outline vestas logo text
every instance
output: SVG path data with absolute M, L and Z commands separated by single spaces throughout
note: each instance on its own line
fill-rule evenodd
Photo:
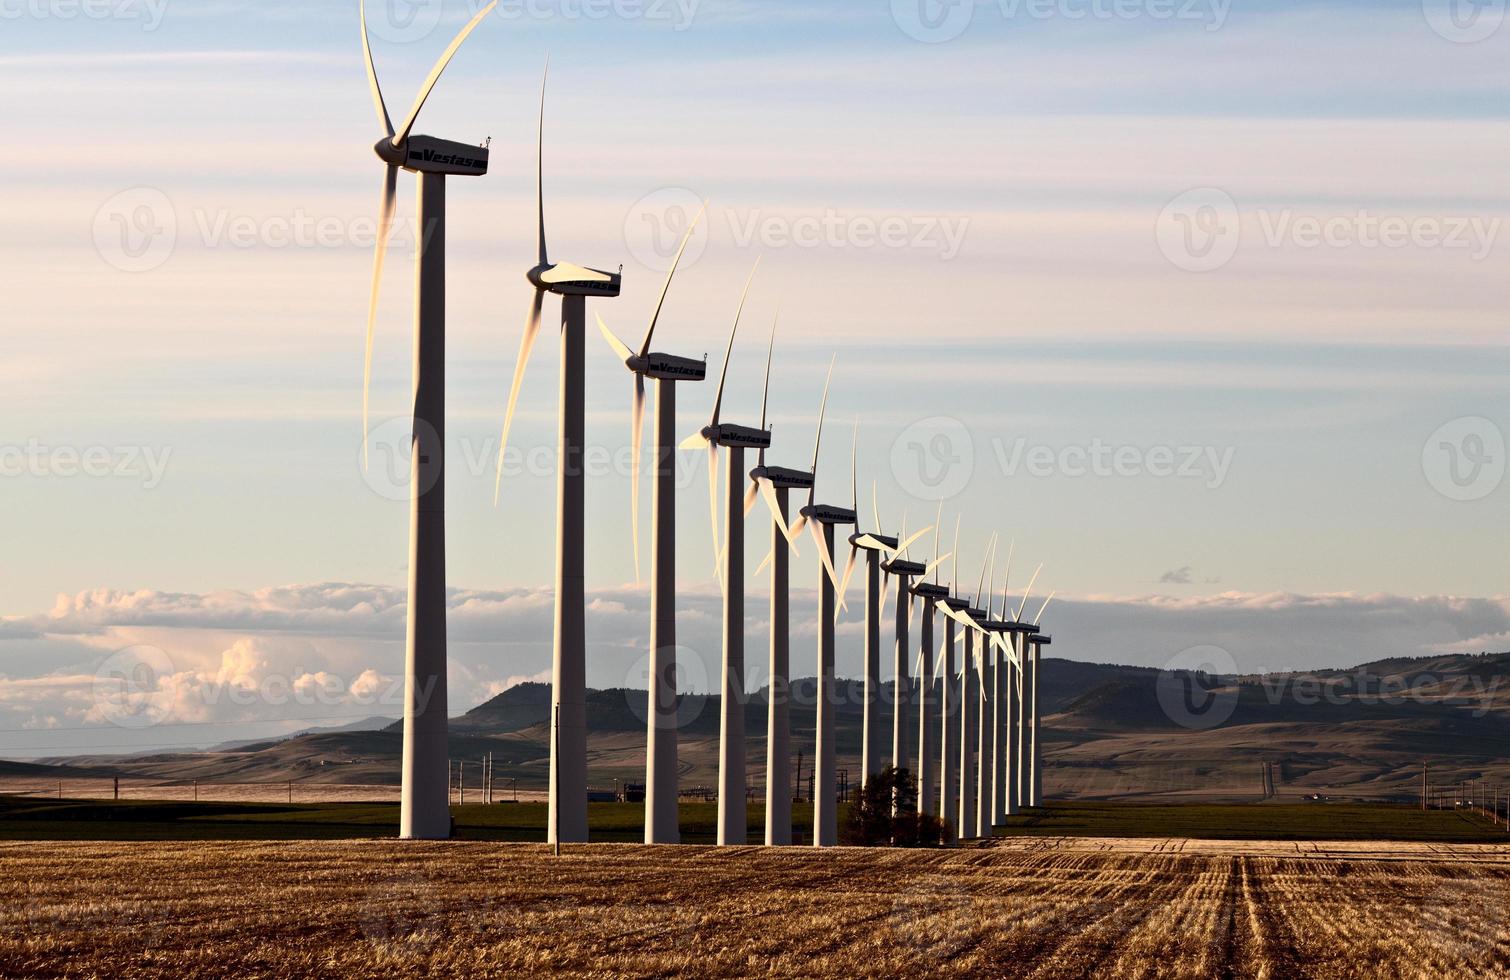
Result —
M 472 158 L 461 157 L 454 154 L 439 154 L 429 149 L 421 151 L 410 151 L 409 160 L 421 160 L 425 162 L 482 169 L 487 166 L 487 159 L 480 160 Z

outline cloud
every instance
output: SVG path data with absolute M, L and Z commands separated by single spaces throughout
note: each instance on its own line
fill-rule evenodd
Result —
M 1174 584 L 1187 585 L 1192 582 L 1192 568 L 1187 565 L 1164 573 L 1158 581 L 1162 584 Z

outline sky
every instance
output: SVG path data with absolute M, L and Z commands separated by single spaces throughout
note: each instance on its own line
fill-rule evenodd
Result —
M 1506 588 L 1506 242 L 1510 33 L 1503 2 L 1274 3 L 1215 0 L 1036 0 L 962 1 L 519 0 L 488 15 L 449 68 L 423 112 L 418 131 L 492 146 L 489 175 L 450 181 L 448 244 L 448 510 L 455 711 L 548 668 L 557 351 L 548 329 L 528 370 L 499 506 L 492 501 L 499 428 L 530 291 L 535 100 L 548 53 L 545 202 L 552 257 L 625 272 L 623 296 L 592 304 L 624 339 L 639 338 L 687 215 L 710 202 L 657 329 L 657 348 L 720 362 L 743 281 L 761 259 L 730 367 L 725 419 L 757 422 L 766 338 L 778 320 L 769 410 L 775 463 L 806 465 L 829 358 L 836 364 L 818 472 L 823 495 L 847 500 L 855 420 L 861 513 L 875 494 L 886 530 L 942 523 L 944 553 L 960 520 L 960 579 L 975 588 L 993 531 L 1013 553 L 1013 606 L 1038 564 L 1057 656 L 1158 666 L 1211 647 L 1245 670 L 1344 666 L 1383 656 L 1510 649 L 1510 588 Z M 401 667 L 408 503 L 396 470 L 410 380 L 414 179 L 400 180 L 399 229 L 384 281 L 374 368 L 372 466 L 361 467 L 362 330 L 381 173 L 354 2 L 205 0 L 1 0 L 0 85 L 14 151 L 0 160 L 7 212 L 0 267 L 6 302 L 0 375 L 0 756 L 124 745 L 203 744 L 380 710 L 372 699 Z M 631 683 L 649 629 L 628 532 L 630 377 L 593 332 L 588 339 L 590 684 Z M 678 554 L 688 683 L 715 676 L 719 657 L 704 462 L 695 452 L 680 460 Z M 467 0 L 384 0 L 369 10 L 375 57 L 392 112 L 401 116 L 430 65 L 476 7 Z M 141 732 L 102 711 L 94 680 L 139 647 L 160 652 L 161 717 Z M 711 384 L 679 393 L 679 430 L 690 434 L 711 411 Z M 858 671 L 857 589 L 841 636 L 840 673 Z M 269 682 L 330 691 L 306 704 L 268 694 Z M 240 684 L 262 691 L 245 706 L 212 694 Z M 794 581 L 817 575 L 809 548 Z

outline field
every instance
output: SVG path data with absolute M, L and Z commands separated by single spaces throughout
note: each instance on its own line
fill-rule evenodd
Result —
M 392 841 L 0 844 L 0 977 L 334 977 L 582 975 L 945 975 L 1067 977 L 1491 977 L 1510 968 L 1510 853 L 1496 845 L 1214 843 L 1192 841 L 1023 838 L 934 852 L 578 845 L 554 858 L 546 846 L 490 843 L 404 844 Z

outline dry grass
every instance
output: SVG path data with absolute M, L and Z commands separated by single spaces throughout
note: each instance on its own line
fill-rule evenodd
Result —
M 610 845 L 571 847 L 558 860 L 543 846 L 484 843 L 406 844 L 390 841 L 307 843 L 0 843 L 0 977 L 345 977 L 580 975 L 941 975 L 1071 977 L 1406 977 L 1503 975 L 1510 965 L 1510 852 L 1499 846 L 1225 843 L 1038 839 L 926 854 L 856 850 L 656 848 Z

